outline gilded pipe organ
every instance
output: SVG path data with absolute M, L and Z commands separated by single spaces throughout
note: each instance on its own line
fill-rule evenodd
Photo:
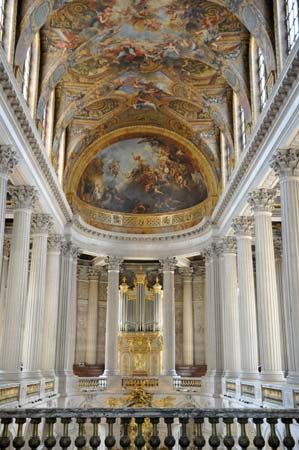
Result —
M 163 341 L 161 332 L 162 326 L 162 312 L 163 290 L 157 275 L 154 283 L 141 267 L 128 281 L 126 277 L 122 278 L 119 291 L 120 299 L 120 316 L 119 318 L 120 328 L 118 340 L 119 358 L 119 371 L 122 376 L 159 376 L 161 373 Z

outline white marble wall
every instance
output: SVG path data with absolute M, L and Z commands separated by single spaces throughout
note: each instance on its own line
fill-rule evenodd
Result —
M 175 275 L 175 318 L 176 324 L 175 322 L 176 352 L 176 365 L 183 365 L 183 284 L 182 275 L 176 272 Z
M 204 319 L 205 315 L 205 305 L 204 301 L 205 285 L 205 278 L 204 267 L 200 266 L 195 268 L 193 276 L 193 316 L 194 338 L 194 365 L 201 365 L 205 364 L 205 323 Z
M 77 290 L 77 314 L 76 337 L 76 341 L 75 364 L 85 363 L 86 347 L 86 336 L 87 320 L 88 298 L 88 290 L 89 286 L 88 275 L 88 265 L 84 265 L 80 264 L 78 267 Z
M 103 269 L 100 275 L 99 288 L 99 301 L 98 328 L 97 351 L 97 364 L 104 365 L 105 355 L 105 341 L 106 319 L 107 293 L 107 287 L 108 283 L 107 272 Z

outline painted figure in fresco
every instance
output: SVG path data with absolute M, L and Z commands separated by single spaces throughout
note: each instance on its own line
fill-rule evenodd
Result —
M 141 214 L 173 211 L 191 207 L 207 198 L 207 189 L 197 161 L 192 155 L 176 145 L 153 138 L 133 139 L 114 144 L 98 154 L 95 160 L 87 167 L 79 184 L 77 193 L 80 198 L 91 205 L 108 210 Z

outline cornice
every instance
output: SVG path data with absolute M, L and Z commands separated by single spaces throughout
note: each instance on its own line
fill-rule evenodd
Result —
M 48 186 L 52 192 L 67 222 L 72 219 L 72 213 L 63 191 L 59 184 L 57 177 L 46 153 L 40 135 L 32 118 L 26 103 L 21 93 L 15 78 L 11 67 L 7 61 L 4 50 L 0 46 L 0 84 L 2 89 L 17 121 L 21 129 L 29 144 L 28 148 L 31 150 L 32 154 L 48 184 Z

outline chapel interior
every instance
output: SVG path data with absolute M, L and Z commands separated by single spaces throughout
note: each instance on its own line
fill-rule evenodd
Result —
M 54 448 L 151 450 L 159 449 L 246 448 L 299 449 L 299 271 L 299 0 L 0 0 L 0 449 Z

